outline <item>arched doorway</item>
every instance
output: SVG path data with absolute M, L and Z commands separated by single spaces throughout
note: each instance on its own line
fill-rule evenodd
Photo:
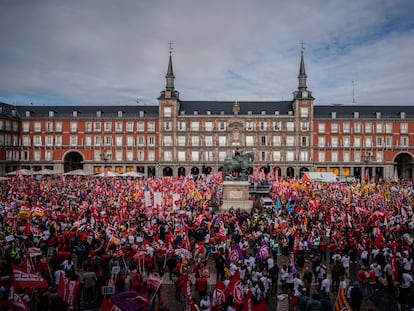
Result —
M 286 176 L 289 178 L 293 178 L 295 173 L 294 170 L 294 168 L 292 167 L 288 167 L 287 169 Z
M 173 176 L 173 171 L 171 167 L 165 167 L 163 170 L 163 176 Z
M 205 167 L 205 172 L 204 173 L 205 175 L 209 175 L 212 171 L 212 168 L 208 166 L 209 167 Z
M 274 175 L 275 179 L 278 178 L 282 177 L 281 176 L 281 168 L 279 167 L 274 167 L 273 169 L 274 171 Z
M 75 151 L 70 151 L 72 152 L 68 152 L 64 157 L 64 171 L 65 173 L 71 171 L 79 169 L 83 169 L 83 162 L 84 160 L 82 156 L 79 152 Z
M 413 168 L 414 162 L 413 157 L 411 154 L 407 153 L 401 153 L 396 156 L 394 161 L 396 164 L 398 179 L 405 179 L 412 178 L 413 176 Z
M 191 174 L 194 175 L 198 175 L 200 171 L 198 167 L 192 167 L 191 170 Z
M 260 171 L 261 171 L 264 170 L 262 171 L 266 174 L 264 175 L 268 174 L 269 170 L 268 167 L 262 166 L 261 168 L 260 166 Z
M 186 169 L 183 167 L 179 167 L 178 170 L 178 177 L 183 176 L 185 176 L 186 172 Z
M 309 168 L 305 167 L 302 167 L 301 169 L 300 167 L 299 178 L 302 178 L 304 173 L 307 172 L 309 172 Z

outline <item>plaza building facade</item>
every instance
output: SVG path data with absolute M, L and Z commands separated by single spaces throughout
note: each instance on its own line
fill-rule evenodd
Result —
M 300 177 L 307 171 L 332 172 L 339 176 L 368 179 L 409 178 L 414 177 L 414 106 L 371 106 L 349 105 L 317 106 L 308 85 L 303 52 L 299 66 L 298 85 L 290 101 L 195 101 L 181 100 L 175 85 L 172 56 L 169 55 L 165 87 L 158 99 L 158 105 L 114 106 L 16 106 L 0 102 L 0 175 L 20 168 L 35 171 L 50 169 L 58 173 L 81 169 L 88 173 L 100 173 L 107 170 L 122 173 L 135 171 L 147 176 L 172 176 L 205 174 L 221 170 L 225 158 L 231 156 L 237 147 L 244 152 L 254 152 L 254 166 L 261 168 L 266 172 L 272 171 L 274 176 Z

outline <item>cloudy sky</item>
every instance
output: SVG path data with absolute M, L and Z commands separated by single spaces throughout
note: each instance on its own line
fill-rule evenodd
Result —
M 137 103 L 148 105 L 156 105 L 159 92 L 164 89 L 169 50 L 168 42 L 173 41 L 173 61 L 176 87 L 182 100 L 284 100 L 292 98 L 292 92 L 296 89 L 302 39 L 305 44 L 305 61 L 309 88 L 316 99 L 315 104 L 322 105 L 337 103 L 367 105 L 414 105 L 414 1 L 410 0 L 289 0 L 211 0 L 207 1 L 187 0 L 76 0 L 64 1 L 0 0 L 0 101 L 18 105 L 133 105 Z

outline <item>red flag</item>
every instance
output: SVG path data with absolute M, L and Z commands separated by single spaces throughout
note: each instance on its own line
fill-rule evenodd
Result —
M 13 265 L 13 269 L 14 285 L 17 288 L 29 287 L 30 288 L 47 288 L 48 284 L 46 280 L 42 278 L 35 274 L 25 272 L 23 269 L 15 265 Z
M 147 283 L 157 289 L 160 287 L 162 280 L 163 279 L 159 276 L 154 274 L 150 274 L 147 279 Z
M 346 300 L 344 289 L 341 285 L 335 304 L 334 311 L 352 311 Z
M 31 273 L 35 272 L 31 263 L 29 256 L 26 256 L 23 263 L 23 270 L 28 273 L 30 274 Z
M 9 299 L 13 301 L 13 310 L 16 311 L 29 311 L 30 309 L 29 307 L 23 299 L 14 291 L 14 287 L 13 286 L 10 288 Z
M 240 278 L 240 272 L 241 271 L 237 270 L 231 279 L 229 285 L 229 290 L 233 297 L 236 303 L 241 304 L 242 304 L 244 297 L 244 293 L 243 286 L 242 282 Z
M 215 306 L 220 306 L 225 302 L 227 298 L 225 285 L 219 280 L 217 280 L 216 283 L 215 288 L 213 292 L 213 298 L 212 305 Z
M 249 291 L 246 296 L 243 305 L 243 311 L 254 311 L 254 307 L 252 299 L 252 293 Z
M 71 280 L 62 275 L 60 278 L 58 288 L 58 294 L 69 306 L 69 310 L 73 310 L 76 300 L 76 296 L 79 289 L 80 284 L 80 280 Z

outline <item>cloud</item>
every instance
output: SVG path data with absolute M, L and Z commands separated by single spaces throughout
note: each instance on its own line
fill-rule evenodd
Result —
M 168 41 L 174 41 L 173 60 L 176 87 L 184 100 L 273 100 L 290 99 L 296 87 L 300 56 L 300 40 L 305 41 L 305 59 L 309 87 L 316 98 L 315 104 L 352 103 L 352 80 L 354 84 L 356 101 L 361 104 L 409 104 L 406 99 L 414 96 L 410 83 L 414 77 L 413 65 L 414 59 L 414 26 L 410 15 L 414 5 L 408 0 L 386 1 L 275 1 L 203 1 L 179 0 L 171 2 L 163 1 L 115 1 L 103 0 L 79 1 L 23 1 L 4 1 L 0 3 L 0 29 L 8 29 L 0 32 L 2 47 L 0 51 L 0 99 L 19 104 L 60 104 L 75 103 L 83 105 L 122 105 L 134 103 L 155 104 L 160 91 L 164 88 L 168 57 Z

